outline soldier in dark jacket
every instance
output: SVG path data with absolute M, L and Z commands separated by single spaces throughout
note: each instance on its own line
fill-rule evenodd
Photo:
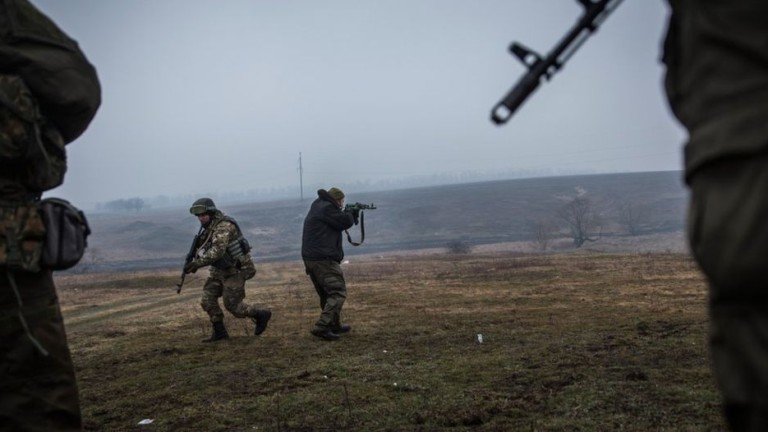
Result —
M 666 91 L 674 113 L 688 131 L 688 141 L 685 147 L 685 179 L 691 189 L 688 232 L 691 251 L 709 281 L 710 344 L 714 373 L 723 396 L 725 413 L 730 427 L 737 431 L 768 431 L 768 267 L 765 262 L 768 255 L 768 2 L 757 0 L 670 0 L 672 13 L 665 43 Z
M 307 274 L 311 279 L 319 298 L 322 311 L 319 319 L 311 330 L 312 334 L 325 340 L 337 340 L 340 334 L 349 332 L 352 327 L 341 323 L 341 311 L 346 298 L 346 287 L 343 273 L 340 264 L 344 256 L 342 245 L 342 232 L 354 224 L 358 215 L 354 212 L 343 212 L 344 194 L 340 189 L 333 187 L 327 191 L 322 189 L 318 190 L 318 197 L 312 204 L 304 221 L 302 241 L 302 256 Z

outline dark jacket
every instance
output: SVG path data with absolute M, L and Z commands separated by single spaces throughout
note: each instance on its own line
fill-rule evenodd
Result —
M 354 225 L 353 215 L 340 209 L 334 199 L 323 189 L 317 190 L 318 198 L 312 203 L 304 222 L 302 241 L 302 259 L 310 261 L 330 260 L 340 262 L 344 256 L 342 245 L 342 232 Z

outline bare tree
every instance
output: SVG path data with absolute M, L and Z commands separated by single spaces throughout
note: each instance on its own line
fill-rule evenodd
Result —
M 632 236 L 637 236 L 640 232 L 640 228 L 642 220 L 645 219 L 646 214 L 642 210 L 640 206 L 624 201 L 622 201 L 617 204 L 618 221 L 625 229 L 628 234 Z
M 557 230 L 556 224 L 550 220 L 540 221 L 530 222 L 530 227 L 534 243 L 537 248 L 542 251 L 546 251 L 550 245 L 553 238 Z
M 574 244 L 577 248 L 582 246 L 587 241 L 595 241 L 600 238 L 601 230 L 601 223 L 599 215 L 593 208 L 592 202 L 589 199 L 582 196 L 576 196 L 567 204 L 557 211 L 557 216 L 566 222 L 570 231 Z
M 121 212 L 126 212 L 130 211 L 139 212 L 146 209 L 148 207 L 142 198 L 134 197 L 136 198 L 114 200 L 108 202 L 103 205 L 103 208 L 110 211 Z

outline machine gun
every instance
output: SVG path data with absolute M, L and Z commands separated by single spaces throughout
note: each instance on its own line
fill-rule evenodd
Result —
M 353 214 L 359 214 L 359 222 L 361 233 L 361 238 L 360 242 L 356 242 L 352 241 L 351 236 L 347 229 L 345 232 L 347 236 L 348 242 L 354 246 L 360 246 L 364 241 L 365 236 L 364 223 L 364 214 L 363 210 L 375 210 L 377 207 L 373 203 L 369 204 L 365 204 L 357 202 L 353 204 L 346 204 L 344 208 L 344 212 L 353 212 Z M 355 224 L 358 225 L 358 219 L 356 215 L 355 220 Z
M 197 249 L 197 243 L 200 236 L 203 230 L 202 226 L 194 238 L 192 242 L 191 246 L 185 258 L 185 261 L 182 269 L 179 283 L 176 284 L 176 290 L 177 294 L 180 294 L 182 287 L 184 283 L 186 274 L 184 270 L 189 263 L 194 259 Z
M 621 2 L 623 0 L 576 0 L 585 8 L 584 13 L 570 30 L 550 52 L 543 58 L 537 53 L 519 43 L 515 42 L 509 48 L 510 52 L 528 67 L 528 71 L 518 82 L 492 110 L 491 119 L 496 125 L 501 125 L 507 122 L 522 104 L 538 87 L 543 76 L 549 81 L 557 71 L 561 69 L 568 60 L 575 52 Z

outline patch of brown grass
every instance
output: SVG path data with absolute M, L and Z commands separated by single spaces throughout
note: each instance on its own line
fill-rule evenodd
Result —
M 349 291 L 344 317 L 354 330 L 334 344 L 314 339 L 308 331 L 320 312 L 317 298 L 299 262 L 260 265 L 258 276 L 247 284 L 247 300 L 272 308 L 274 316 L 265 335 L 253 337 L 251 323 L 226 316 L 231 339 L 213 344 L 199 343 L 211 330 L 198 304 L 203 274 L 189 281 L 181 295 L 174 294 L 175 273 L 148 273 L 132 276 L 130 288 L 120 288 L 121 275 L 92 278 L 74 275 L 58 282 L 79 380 L 88 430 L 135 430 L 140 419 L 153 418 L 152 430 L 264 430 L 287 431 L 356 430 L 723 430 L 718 396 L 711 377 L 706 346 L 705 287 L 689 257 L 678 254 L 602 254 L 527 255 L 496 253 L 451 258 L 443 255 L 370 258 L 344 265 Z M 93 288 L 77 290 L 81 283 Z

